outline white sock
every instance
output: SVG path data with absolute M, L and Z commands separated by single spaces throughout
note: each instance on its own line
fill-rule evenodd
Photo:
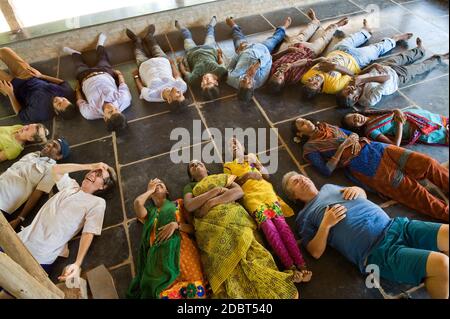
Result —
M 104 33 L 100 33 L 98 38 L 97 45 L 98 46 L 104 46 L 105 40 L 106 42 L 107 37 Z
M 82 53 L 69 47 L 64 47 L 63 50 L 63 52 L 68 54 L 71 55 L 75 53 L 80 54 Z

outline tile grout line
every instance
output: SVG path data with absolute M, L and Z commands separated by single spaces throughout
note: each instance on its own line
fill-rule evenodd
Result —
M 164 156 L 169 154 L 178 152 L 178 151 L 194 147 L 200 145 L 209 143 L 212 140 L 207 140 L 193 144 L 187 145 L 175 150 L 173 150 L 158 154 L 148 157 L 131 162 L 124 164 L 120 164 L 121 169 L 122 168 L 130 166 L 144 162 L 150 160 Z
M 211 141 L 213 144 L 213 146 L 217 153 L 222 163 L 223 163 L 223 159 L 222 154 L 223 153 L 219 152 L 219 149 L 215 141 L 204 116 L 202 112 L 201 111 L 201 106 L 196 103 L 196 109 L 199 116 L 205 127 L 205 129 L 207 132 Z
M 84 142 L 73 145 L 70 146 L 71 149 L 86 145 L 87 144 L 88 144 L 103 140 L 103 139 L 107 139 L 112 137 L 112 135 L 106 135 L 108 136 L 104 136 L 93 140 L 91 140 Z
M 439 79 L 443 77 L 449 76 L 449 73 L 446 73 L 433 78 L 427 79 L 423 79 L 425 80 L 415 83 L 410 84 L 399 88 L 399 90 L 400 90 L 411 87 L 417 85 L 425 83 Z
M 286 148 L 286 150 L 291 158 L 294 162 L 294 163 L 300 171 L 301 170 L 301 166 L 300 164 L 295 157 L 293 153 L 290 149 L 287 144 L 279 133 L 278 130 L 271 121 L 264 110 L 259 102 L 256 98 L 257 97 L 253 96 L 253 100 L 259 111 L 265 119 L 271 128 L 271 129 L 275 129 L 275 131 L 279 140 L 280 141 L 281 141 L 282 146 Z
M 163 111 L 158 113 L 152 114 L 143 117 L 132 119 L 134 120 L 129 120 L 128 123 L 132 123 L 139 122 L 139 121 L 154 117 L 159 116 L 157 115 L 162 115 L 167 114 L 171 112 L 170 110 L 166 110 L 168 111 Z M 189 107 L 192 105 L 187 106 Z
M 418 104 L 410 98 L 404 93 L 399 90 L 398 89 L 398 93 L 408 101 L 411 103 L 412 103 L 413 106 L 418 106 Z
M 260 13 L 262 14 L 259 14 L 268 24 L 272 26 L 273 29 L 277 29 L 276 28 L 264 15 L 265 14 Z
M 390 1 L 392 2 L 401 8 L 406 11 L 410 14 L 421 20 L 430 24 L 435 27 L 442 32 L 447 34 L 448 36 L 448 31 L 444 31 L 441 27 L 433 23 L 433 18 L 443 18 L 449 15 L 435 16 L 422 16 L 418 14 L 404 6 L 404 3 L 397 3 L 396 1 L 392 0 Z
M 135 267 L 134 263 L 131 243 L 129 231 L 128 226 L 128 219 L 125 204 L 124 192 L 122 183 L 121 168 L 120 166 L 118 152 L 116 136 L 115 132 L 113 132 L 112 135 L 114 155 L 115 160 L 116 164 L 116 172 L 118 180 L 119 191 L 122 209 L 123 216 L 123 220 L 122 224 L 124 228 L 125 234 L 127 240 L 128 248 L 129 255 L 127 260 L 130 261 L 131 273 L 132 277 L 135 277 Z
M 329 107 L 318 110 L 305 113 L 301 113 L 295 117 L 284 120 L 279 121 L 274 123 L 274 125 L 276 125 L 283 124 L 287 122 L 292 121 L 300 117 L 307 116 L 319 113 L 333 109 L 337 108 L 337 106 L 335 105 L 330 107 Z

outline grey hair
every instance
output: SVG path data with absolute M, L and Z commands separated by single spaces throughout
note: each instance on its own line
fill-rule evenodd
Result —
M 283 176 L 282 181 L 282 186 L 283 192 L 291 199 L 295 199 L 292 197 L 294 197 L 292 192 L 288 187 L 288 185 L 287 185 L 291 177 L 292 178 L 294 176 L 299 175 L 299 173 L 295 171 L 290 171 Z

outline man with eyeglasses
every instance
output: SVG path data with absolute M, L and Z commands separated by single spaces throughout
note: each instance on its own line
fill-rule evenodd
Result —
M 82 229 L 82 233 L 76 261 L 65 268 L 62 274 L 58 279 L 64 281 L 80 274 L 80 268 L 92 242 L 94 235 L 100 235 L 101 233 L 106 204 L 105 200 L 99 196 L 105 195 L 115 186 L 117 179 L 114 169 L 103 163 L 93 164 L 57 164 L 52 167 L 52 175 L 59 192 L 46 202 L 36 216 L 31 225 L 23 229 L 18 235 L 31 253 L 44 269 L 49 273 L 54 262 L 66 249 L 67 243 Z M 80 185 L 73 179 L 68 174 L 79 171 L 88 171 Z

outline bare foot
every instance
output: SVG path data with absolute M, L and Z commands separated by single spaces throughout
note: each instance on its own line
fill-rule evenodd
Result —
M 442 63 L 444 59 L 445 60 L 448 60 L 449 58 L 449 54 L 448 52 L 444 54 L 435 54 L 429 59 L 438 59 L 438 61 Z
M 312 272 L 307 270 L 303 270 L 299 271 L 298 270 L 294 271 L 294 280 L 293 278 L 294 283 L 308 282 L 311 280 L 312 276 Z
M 182 27 L 182 26 L 178 20 L 175 20 L 175 26 L 179 31 Z
M 408 40 L 413 37 L 413 33 L 404 33 L 402 34 L 398 34 L 393 36 L 392 39 L 393 39 L 397 42 L 403 40 Z
M 371 35 L 373 32 L 373 31 L 371 27 L 369 25 L 367 19 L 363 19 L 363 28 L 369 32 Z
M 227 17 L 226 20 L 226 24 L 231 27 L 234 27 L 236 24 L 233 19 L 233 17 Z
M 340 27 L 341 27 L 346 25 L 349 21 L 348 17 L 345 17 L 341 19 L 335 24 Z
M 317 18 L 315 11 L 311 8 L 310 8 L 307 13 L 308 17 L 313 21 L 320 21 Z
M 292 21 L 291 17 L 287 17 L 284 21 L 282 26 L 286 29 L 289 28 L 290 24 L 291 26 Z
M 418 48 L 423 49 L 424 49 L 422 40 L 420 39 L 422 38 L 417 37 L 416 40 L 416 44 Z

